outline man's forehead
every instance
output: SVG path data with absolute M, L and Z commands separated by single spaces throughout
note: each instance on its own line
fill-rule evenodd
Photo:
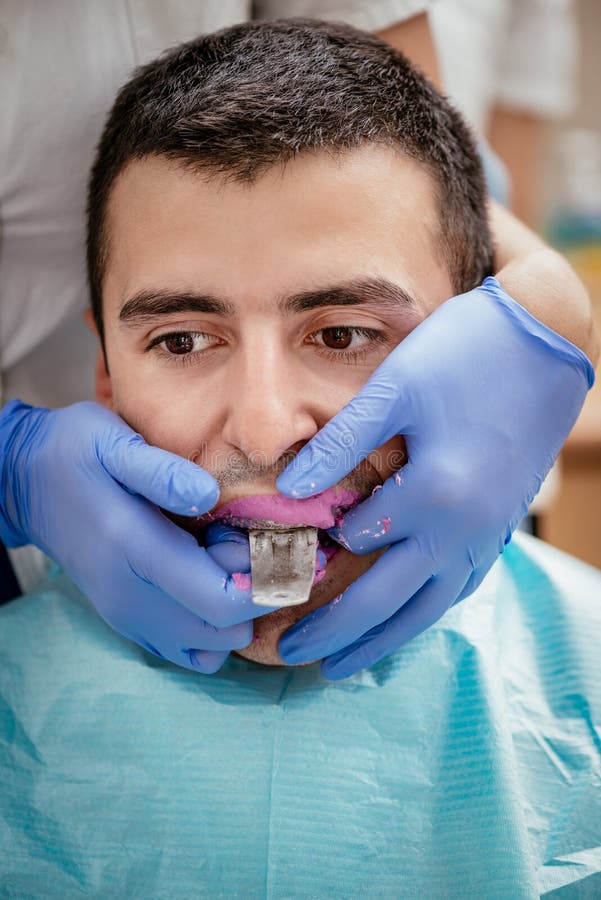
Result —
M 130 164 L 115 184 L 109 211 L 109 257 L 106 276 L 112 281 L 111 306 L 122 322 L 159 312 L 166 313 L 170 304 L 196 304 L 198 312 L 213 312 L 223 316 L 233 314 L 232 303 L 259 294 L 284 314 L 322 305 L 347 305 L 373 302 L 373 298 L 408 305 L 420 298 L 420 289 L 411 272 L 437 265 L 436 240 L 438 226 L 430 177 L 420 165 L 388 148 L 373 146 L 350 151 L 335 159 L 324 153 L 305 154 L 278 170 L 268 171 L 253 184 L 238 184 L 216 179 L 163 158 L 146 158 Z
M 219 219 L 219 210 L 227 218 L 234 207 L 240 216 L 262 213 L 268 218 L 289 217 L 288 210 L 293 213 L 296 221 L 307 219 L 313 226 L 316 213 L 320 219 L 341 224 L 358 219 L 368 228 L 366 217 L 370 212 L 377 213 L 377 223 L 383 224 L 390 205 L 396 213 L 404 210 L 411 213 L 412 225 L 436 226 L 435 191 L 432 177 L 426 168 L 394 147 L 373 143 L 342 151 L 305 151 L 282 163 L 271 166 L 250 182 L 237 180 L 226 173 L 219 173 L 188 161 L 150 155 L 129 162 L 116 178 L 109 195 L 107 218 L 109 227 L 141 223 L 131 215 L 131 210 L 151 209 L 159 221 L 186 211 L 195 216 L 202 214 Z M 237 222 L 229 218 L 228 223 L 233 231 Z M 257 229 L 266 223 L 262 220 L 256 220 Z

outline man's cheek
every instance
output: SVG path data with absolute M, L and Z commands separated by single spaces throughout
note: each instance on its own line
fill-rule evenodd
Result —
M 180 455 L 204 466 L 202 459 L 206 458 L 207 437 L 206 426 L 200 416 L 186 404 L 167 398 L 152 397 L 152 391 L 128 390 L 126 398 L 120 397 L 118 393 L 114 394 L 115 410 L 133 430 L 142 435 L 147 443 Z
M 367 456 L 367 462 L 378 472 L 383 482 L 401 468 L 407 462 L 408 456 L 405 440 L 402 435 L 397 435 L 375 450 Z

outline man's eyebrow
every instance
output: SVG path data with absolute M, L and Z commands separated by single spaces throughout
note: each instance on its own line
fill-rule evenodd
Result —
M 284 297 L 277 303 L 281 314 L 293 314 L 328 306 L 368 305 L 398 309 L 403 308 L 414 310 L 418 309 L 418 303 L 408 292 L 399 285 L 381 277 L 363 277 L 323 288 L 308 290 Z M 119 314 L 120 322 L 129 327 L 135 327 L 164 316 L 186 312 L 212 314 L 227 318 L 235 316 L 236 308 L 230 301 L 205 293 L 160 289 L 143 289 L 137 292 L 124 303 Z
M 188 291 L 178 291 L 158 289 L 143 289 L 136 293 L 125 302 L 120 311 L 119 316 L 120 322 L 128 326 L 137 326 L 166 315 L 185 312 L 210 313 L 229 318 L 235 314 L 235 308 L 233 304 L 220 298 L 207 294 Z
M 381 277 L 364 277 L 322 289 L 304 291 L 281 299 L 279 303 L 280 311 L 284 313 L 297 313 L 321 307 L 340 305 L 369 305 L 399 309 L 404 307 L 414 310 L 419 308 L 418 301 L 399 285 Z

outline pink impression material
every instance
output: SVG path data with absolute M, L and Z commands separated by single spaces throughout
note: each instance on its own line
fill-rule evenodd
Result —
M 259 526 L 263 521 L 293 526 L 310 525 L 324 529 L 334 527 L 339 512 L 355 505 L 362 497 L 361 493 L 348 490 L 339 486 L 335 486 L 306 499 L 293 499 L 280 494 L 254 495 L 235 499 L 219 507 L 214 511 L 202 517 L 206 521 L 223 520 L 230 524 L 245 527 Z
M 231 577 L 233 581 L 236 588 L 242 591 L 247 591 L 251 590 L 252 586 L 251 573 L 234 572 Z

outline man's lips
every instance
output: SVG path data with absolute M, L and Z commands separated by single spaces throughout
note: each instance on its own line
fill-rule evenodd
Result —
M 345 511 L 356 505 L 363 497 L 362 493 L 335 486 L 306 499 L 293 499 L 280 494 L 255 495 L 237 498 L 197 518 L 198 524 L 205 525 L 217 520 L 242 528 L 266 528 L 283 525 L 292 527 L 308 525 L 324 529 L 333 528 L 338 517 Z

